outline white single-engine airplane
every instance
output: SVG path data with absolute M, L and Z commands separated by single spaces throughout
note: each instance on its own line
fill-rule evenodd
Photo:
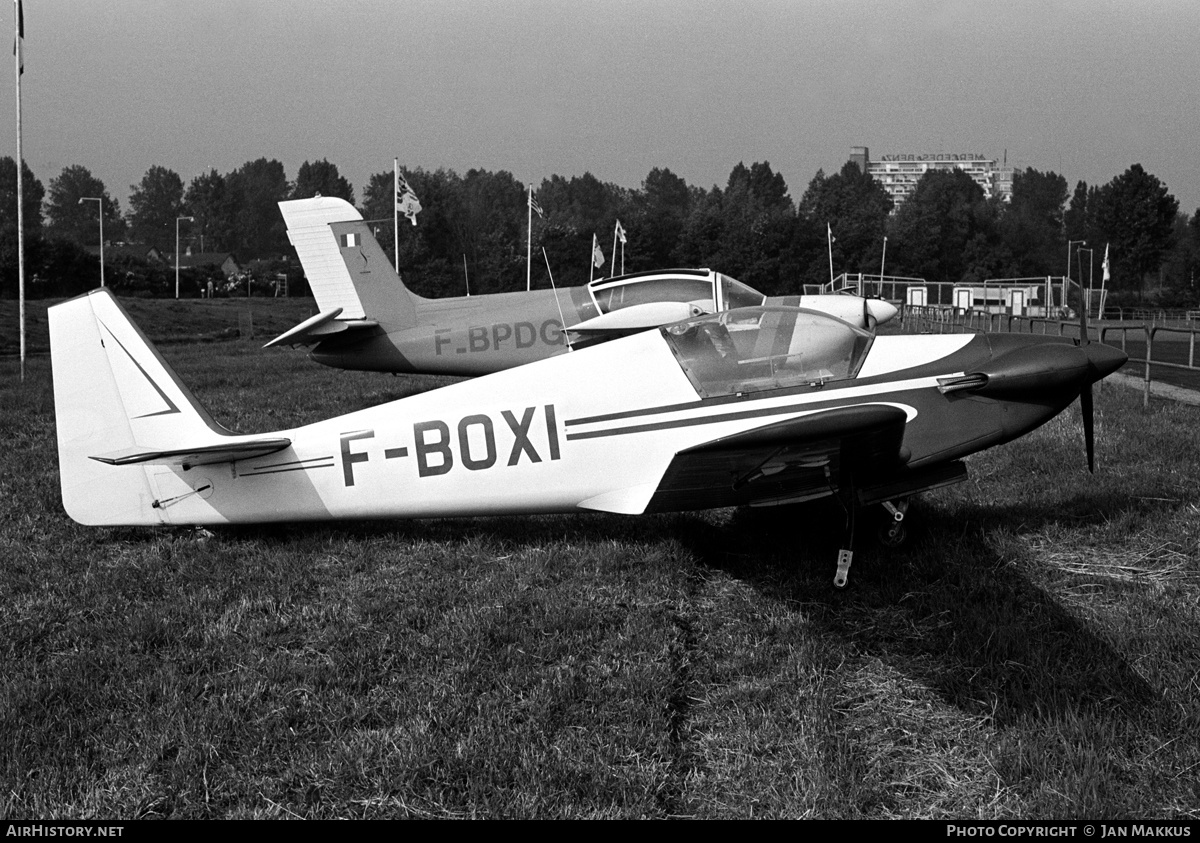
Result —
M 65 510 L 85 525 L 206 525 L 334 519 L 399 518 L 596 511 L 632 514 L 732 506 L 783 504 L 837 494 L 851 514 L 859 507 L 881 503 L 889 514 L 888 539 L 899 540 L 908 495 L 966 478 L 962 457 L 1034 430 L 1082 395 L 1089 462 L 1092 454 L 1091 385 L 1127 360 L 1118 349 L 1061 338 L 1012 334 L 877 336 L 826 314 L 790 307 L 750 307 L 703 316 L 294 429 L 241 436 L 219 426 L 201 407 L 108 291 L 102 288 L 49 309 L 61 486 Z M 840 554 L 836 584 L 844 585 L 851 556 L 849 547 Z
M 898 312 L 890 302 L 847 295 L 806 295 L 767 299 L 762 293 L 723 274 L 706 269 L 674 269 L 598 279 L 584 286 L 431 299 L 415 295 L 405 286 L 358 211 L 351 204 L 334 196 L 279 202 L 290 238 L 303 267 L 320 312 L 265 344 L 314 346 L 309 356 L 317 362 L 339 368 L 376 371 L 474 375 L 490 373 L 567 352 L 569 343 L 576 346 L 674 322 L 691 316 L 750 305 L 779 304 L 819 309 L 866 328 L 891 319 Z

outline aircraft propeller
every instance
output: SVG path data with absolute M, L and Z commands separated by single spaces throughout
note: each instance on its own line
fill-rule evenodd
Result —
M 1092 391 L 1094 383 L 1120 368 L 1127 360 L 1126 355 L 1118 350 L 1100 343 L 1091 343 L 1087 320 L 1087 304 L 1081 288 L 1080 327 L 1080 347 L 1088 358 L 1088 374 L 1086 384 L 1080 392 L 1080 400 L 1085 438 L 1085 444 L 1089 471 L 1094 472 L 1094 404 Z

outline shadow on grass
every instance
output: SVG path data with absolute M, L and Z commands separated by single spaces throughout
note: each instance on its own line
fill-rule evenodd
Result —
M 1130 508 L 1131 501 L 1115 496 L 1081 495 L 1052 507 L 1031 503 L 991 506 L 963 503 L 947 508 L 918 499 L 910 510 L 908 543 L 895 549 L 881 547 L 876 537 L 879 521 L 872 509 L 858 514 L 854 565 L 845 591 L 832 585 L 838 549 L 843 543 L 845 514 L 834 501 L 759 510 L 744 509 L 633 518 L 602 514 L 303 524 L 226 528 L 219 535 L 269 546 L 382 539 L 410 542 L 480 542 L 512 549 L 535 549 L 555 544 L 584 545 L 617 540 L 646 546 L 676 541 L 698 559 L 698 571 L 718 571 L 751 586 L 766 599 L 806 614 L 810 629 L 836 649 L 851 647 L 876 657 L 936 691 L 948 703 L 1002 726 L 1026 718 L 1050 717 L 1092 706 L 1134 714 L 1153 704 L 1160 697 L 1104 638 L 1031 581 L 1022 565 L 1037 565 L 1035 558 L 1018 559 L 995 548 L 994 534 L 1062 525 L 1073 530 L 1101 524 Z M 134 543 L 157 540 L 155 530 L 116 530 L 113 537 Z
M 1028 718 L 1048 718 L 1090 707 L 1124 710 L 1129 717 L 1153 705 L 1161 697 L 1105 639 L 1032 582 L 1020 563 L 1037 564 L 1037 559 L 1015 560 L 994 549 L 990 536 L 1018 524 L 1029 530 L 1060 523 L 1073 529 L 1101 524 L 1129 508 L 1129 501 L 1111 497 L 1099 500 L 1083 495 L 1054 508 L 1025 504 L 998 507 L 967 505 L 947 512 L 918 499 L 908 515 L 909 540 L 899 549 L 881 547 L 876 537 L 879 523 L 860 516 L 849 586 L 840 592 L 832 584 L 838 550 L 843 540 L 844 513 L 834 504 L 822 503 L 773 511 L 738 510 L 724 528 L 713 527 L 692 537 L 691 547 L 704 564 L 722 570 L 807 611 L 815 633 L 829 637 L 832 646 L 845 647 L 848 642 L 937 691 L 944 700 L 971 714 L 987 716 L 1000 727 Z

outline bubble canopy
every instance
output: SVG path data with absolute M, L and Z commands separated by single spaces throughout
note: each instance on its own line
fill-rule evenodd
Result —
M 827 314 L 801 308 L 760 306 L 743 308 L 702 316 L 660 328 L 687 377 L 703 398 L 797 386 L 819 387 L 830 381 L 852 378 L 859 369 L 873 338 L 871 333 Z
M 766 299 L 763 294 L 729 276 L 708 270 L 692 270 L 682 269 L 634 274 L 610 279 L 600 279 L 589 283 L 588 288 L 599 313 L 605 313 L 629 307 L 653 302 L 674 301 L 695 304 L 701 311 L 710 312 L 763 304 Z

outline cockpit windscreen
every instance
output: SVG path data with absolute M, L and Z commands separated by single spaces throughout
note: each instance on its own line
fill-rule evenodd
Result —
M 837 318 L 815 311 L 783 307 L 751 307 L 708 315 L 670 325 L 661 329 L 683 369 L 701 396 L 710 397 L 802 385 L 820 386 L 830 381 L 854 377 L 872 340 L 871 334 Z

